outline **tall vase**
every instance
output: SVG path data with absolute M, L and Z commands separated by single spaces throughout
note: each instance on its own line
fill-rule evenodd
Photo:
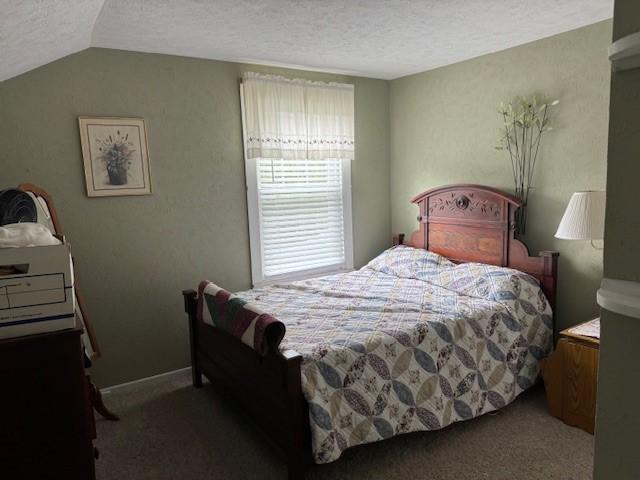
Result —
M 514 219 L 515 223 L 515 236 L 520 239 L 524 236 L 526 232 L 527 210 L 527 204 L 523 202 L 522 206 L 516 210 Z

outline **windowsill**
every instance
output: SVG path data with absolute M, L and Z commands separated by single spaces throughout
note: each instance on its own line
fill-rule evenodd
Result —
M 253 288 L 257 288 L 279 283 L 288 283 L 296 281 L 307 280 L 330 275 L 354 271 L 354 267 L 330 267 L 322 270 L 318 269 L 313 271 L 297 272 L 289 274 L 285 274 L 269 278 L 253 283 Z

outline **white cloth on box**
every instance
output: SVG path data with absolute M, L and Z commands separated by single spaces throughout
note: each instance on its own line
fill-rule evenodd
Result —
M 39 246 L 58 245 L 63 243 L 53 235 L 50 230 L 43 225 L 36 223 L 25 222 L 23 223 L 8 224 L 0 227 L 0 248 L 13 248 Z

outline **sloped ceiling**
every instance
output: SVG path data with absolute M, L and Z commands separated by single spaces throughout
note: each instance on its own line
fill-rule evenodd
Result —
M 90 46 L 93 29 L 104 0 L 0 0 L 0 81 L 7 79 L 86 48 Z
M 0 0 L 0 81 L 90 46 L 294 67 L 390 79 L 442 66 L 532 41 L 612 17 L 614 0 L 276 0 Z

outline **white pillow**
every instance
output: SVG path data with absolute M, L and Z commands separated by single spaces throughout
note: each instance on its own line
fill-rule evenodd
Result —
M 24 222 L 22 223 L 8 224 L 0 227 L 0 248 L 13 248 L 39 246 L 58 245 L 63 243 L 51 234 L 49 229 L 42 225 L 37 223 Z
M 455 264 L 442 256 L 424 249 L 405 246 L 396 246 L 385 251 L 368 263 L 366 267 L 374 270 L 403 278 L 426 279 L 436 275 L 441 269 L 454 267 Z

